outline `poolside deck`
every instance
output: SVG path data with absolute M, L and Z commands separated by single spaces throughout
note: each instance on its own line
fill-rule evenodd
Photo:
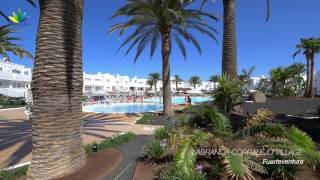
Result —
M 28 162 L 31 160 L 31 125 L 29 121 L 26 121 L 26 117 L 24 113 L 25 108 L 16 109 L 5 111 L 0 111 L 0 169 L 4 167 L 18 164 Z M 134 123 L 142 114 L 108 114 L 84 113 L 83 130 L 83 134 L 82 138 L 85 145 L 86 144 L 91 143 L 95 141 L 97 142 L 123 132 L 129 131 L 138 134 L 152 134 L 154 129 L 159 126 L 139 125 Z

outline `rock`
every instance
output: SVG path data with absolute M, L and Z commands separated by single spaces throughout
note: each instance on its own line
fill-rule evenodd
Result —
M 232 111 L 239 112 L 239 113 L 243 113 L 243 109 L 241 105 L 242 104 L 238 104 L 234 106 L 233 107 Z
M 260 91 L 257 91 L 252 94 L 253 100 L 254 102 L 261 103 L 265 103 L 266 101 L 266 97 L 264 93 Z

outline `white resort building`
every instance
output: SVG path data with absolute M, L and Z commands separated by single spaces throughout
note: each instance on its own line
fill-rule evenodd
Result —
M 146 93 L 150 93 L 159 92 L 162 90 L 162 83 L 160 80 L 157 84 L 157 89 L 151 88 L 147 83 L 147 78 L 139 78 L 136 76 L 132 77 L 120 75 L 114 75 L 107 73 L 88 74 L 84 72 L 83 76 L 84 80 L 84 84 L 83 89 L 84 95 L 89 96 L 116 95 L 142 95 Z M 3 59 L 0 63 L 0 94 L 13 97 L 23 97 L 26 91 L 26 87 L 30 84 L 32 75 L 32 69 L 19 64 L 12 63 L 7 59 Z M 180 92 L 183 90 L 191 90 L 195 88 L 186 81 L 180 82 L 178 85 L 178 89 L 176 89 L 176 85 L 172 77 L 171 89 L 172 87 L 172 92 Z M 203 81 L 202 84 L 197 85 L 196 88 L 197 91 L 209 91 L 214 89 L 214 83 L 207 81 Z M 314 76 L 314 94 L 320 96 L 320 70 Z M 262 76 L 260 77 L 252 77 L 253 82 L 250 89 L 256 89 L 261 79 L 266 77 Z
M 162 82 L 158 81 L 157 85 L 157 89 L 151 88 L 147 83 L 147 78 L 139 78 L 135 76 L 131 78 L 128 76 L 122 76 L 118 74 L 116 75 L 112 75 L 108 73 L 104 74 L 100 72 L 96 74 L 90 74 L 84 73 L 84 87 L 83 91 L 86 96 L 103 95 L 120 95 L 124 94 L 128 95 L 142 95 L 149 92 L 150 93 L 158 92 L 162 90 Z M 178 89 L 176 89 L 176 85 L 172 78 L 171 88 L 173 93 L 182 89 L 194 89 L 188 82 L 180 82 L 178 85 Z M 214 88 L 214 84 L 212 83 L 204 81 L 201 85 L 197 85 L 196 89 L 200 91 L 208 91 Z
M 0 94 L 13 97 L 23 97 L 27 86 L 31 82 L 32 72 L 31 68 L 27 68 L 22 65 L 17 64 L 13 63 L 10 62 L 9 59 L 3 59 L 0 63 Z

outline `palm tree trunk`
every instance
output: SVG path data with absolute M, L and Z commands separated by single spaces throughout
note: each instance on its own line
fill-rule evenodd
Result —
M 314 64 L 314 54 L 308 54 L 306 55 L 307 61 L 307 75 L 306 90 L 304 96 L 306 98 L 312 98 L 313 96 L 313 91 L 312 93 L 313 87 L 313 80 Z
M 172 104 L 171 89 L 170 70 L 170 51 L 171 47 L 170 36 L 170 27 L 165 27 L 167 28 L 162 29 L 161 34 L 162 32 L 162 72 L 163 92 L 163 109 L 164 115 L 165 117 L 169 117 L 173 115 Z
M 223 43 L 223 49 L 222 66 L 222 70 L 223 74 L 229 75 L 231 79 L 236 79 L 238 78 L 237 73 L 237 55 L 236 34 L 236 0 L 223 0 L 224 10 L 224 22 Z
M 176 91 L 178 91 L 178 81 L 176 79 Z
M 81 39 L 82 29 L 83 0 L 40 0 L 40 15 L 36 46 L 36 53 L 32 81 L 32 88 L 34 100 L 32 127 L 32 160 L 27 175 L 29 179 L 53 179 L 74 172 L 84 165 L 84 153 L 81 135 L 82 111 L 82 90 L 83 84 L 82 61 L 82 43 Z

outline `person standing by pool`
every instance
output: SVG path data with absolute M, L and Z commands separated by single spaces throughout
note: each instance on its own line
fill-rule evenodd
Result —
M 189 95 L 188 97 L 187 95 L 186 102 L 186 107 L 189 107 L 191 104 L 192 100 Z

